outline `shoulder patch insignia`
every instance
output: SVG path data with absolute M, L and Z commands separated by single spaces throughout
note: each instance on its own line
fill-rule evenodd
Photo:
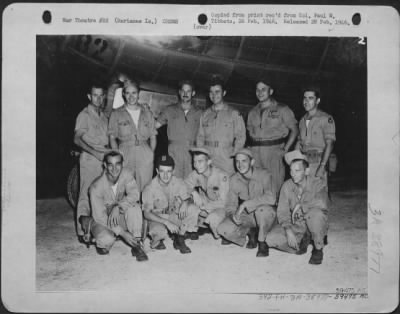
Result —
M 328 123 L 333 123 L 333 121 L 332 117 L 329 117 L 328 119 Z
M 227 180 L 227 176 L 224 176 L 223 179 L 224 182 L 228 181 Z

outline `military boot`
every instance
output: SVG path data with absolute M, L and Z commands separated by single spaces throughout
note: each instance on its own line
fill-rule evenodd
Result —
M 224 238 L 222 238 L 221 243 L 221 245 L 228 245 L 232 244 L 232 242 Z
M 299 249 L 296 252 L 297 255 L 301 255 L 306 253 L 307 251 L 308 246 L 311 242 L 311 235 L 308 230 L 307 230 L 303 236 L 303 237 L 299 245 Z
M 79 222 L 81 225 L 82 230 L 84 231 L 84 235 L 80 235 L 78 236 L 78 240 L 79 242 L 85 244 L 89 249 L 90 243 L 91 245 L 94 241 L 94 240 L 91 235 L 91 225 L 92 225 L 94 221 L 92 217 L 83 215 L 79 217 Z
M 164 244 L 163 240 L 160 240 L 158 244 L 156 246 L 152 246 L 153 249 L 158 250 L 165 250 L 166 248 L 165 244 Z
M 191 253 L 191 251 L 189 247 L 185 245 L 185 239 L 183 235 L 174 235 L 174 239 L 173 246 L 175 249 L 179 250 L 181 254 Z
M 320 249 L 319 250 L 314 247 L 311 257 L 309 261 L 309 264 L 318 265 L 322 263 L 323 257 L 323 251 L 324 250 Z
M 144 251 L 141 244 L 136 244 L 138 245 L 133 246 L 131 250 L 132 256 L 136 257 L 136 259 L 138 262 L 143 261 L 147 261 L 148 259 L 148 257 Z
M 186 232 L 185 235 L 185 239 L 196 240 L 200 239 L 199 238 L 199 234 L 196 230 L 196 232 Z
M 269 247 L 267 243 L 263 241 L 264 242 L 258 242 L 258 250 L 256 256 L 257 257 L 265 257 L 269 256 Z
M 109 250 L 106 250 L 108 249 L 96 247 L 96 250 L 97 254 L 101 255 L 105 255 L 109 254 Z
M 251 249 L 257 248 L 257 228 L 253 227 L 255 228 L 250 228 L 250 229 L 247 235 L 248 235 L 249 239 L 248 244 L 247 242 L 246 248 Z

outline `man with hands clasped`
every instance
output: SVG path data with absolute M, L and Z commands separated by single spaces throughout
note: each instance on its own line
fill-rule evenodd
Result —
M 307 157 L 297 150 L 285 154 L 285 160 L 290 167 L 291 178 L 284 183 L 281 189 L 280 194 L 277 212 L 277 216 L 279 224 L 275 226 L 267 236 L 267 243 L 272 247 L 292 253 L 303 254 L 307 252 L 307 248 L 311 241 L 310 234 L 314 243 L 314 247 L 309 262 L 311 264 L 321 264 L 323 257 L 324 237 L 326 236 L 328 228 L 328 200 L 327 187 L 323 179 L 310 175 Z

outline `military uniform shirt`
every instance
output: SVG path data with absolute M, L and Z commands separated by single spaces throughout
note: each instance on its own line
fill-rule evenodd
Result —
M 185 180 L 186 185 L 187 185 L 190 192 L 194 191 L 195 187 L 200 187 L 203 192 L 203 196 L 205 196 L 207 200 L 204 210 L 211 211 L 215 209 L 225 208 L 226 203 L 227 199 L 227 195 L 229 190 L 229 177 L 227 173 L 217 167 L 211 166 L 211 173 L 209 177 L 199 174 L 194 170 L 189 175 Z
M 183 180 L 174 176 L 172 178 L 168 185 L 165 186 L 160 183 L 158 176 L 156 176 L 145 188 L 143 192 L 142 198 L 143 202 L 143 210 L 156 212 L 160 214 L 168 214 L 174 211 L 176 212 L 179 208 L 175 208 L 176 197 L 180 197 L 181 200 L 185 200 L 189 198 L 190 194 L 188 193 L 187 188 Z
M 133 175 L 127 168 L 123 168 L 119 177 L 115 195 L 112 189 L 112 186 L 108 180 L 105 172 L 93 182 L 89 190 L 92 216 L 95 221 L 107 227 L 109 212 L 108 208 L 115 204 L 117 204 L 124 212 L 131 206 L 138 205 L 139 201 L 139 190 Z M 121 230 L 120 225 L 112 228 L 115 234 L 119 234 Z
M 320 110 L 318 110 L 314 116 L 310 119 L 307 127 L 307 114 L 302 117 L 299 124 L 299 128 L 300 130 L 298 139 L 299 139 L 301 146 L 301 150 L 304 152 L 312 150 L 316 150 L 322 152 L 325 148 L 326 144 L 326 140 L 336 141 L 335 130 L 335 123 L 332 117 L 328 114 Z
M 247 202 L 247 212 L 252 212 L 257 209 L 258 206 L 263 205 L 275 205 L 276 201 L 276 193 L 271 182 L 271 174 L 267 171 L 263 169 L 255 167 L 253 170 L 251 178 L 249 179 L 244 178 L 239 172 L 231 176 L 230 181 L 229 193 L 227 199 L 227 203 L 226 207 L 229 212 L 233 212 L 239 207 L 238 200 L 239 198 Z
M 83 131 L 83 140 L 91 146 L 95 148 L 104 148 L 108 143 L 108 136 L 107 132 L 108 124 L 108 120 L 101 110 L 99 116 L 97 112 L 93 105 L 90 104 L 80 112 L 76 120 L 75 132 L 78 131 Z
M 195 142 L 198 131 L 200 122 L 200 117 L 203 111 L 197 108 L 192 105 L 191 109 L 185 114 L 180 104 L 175 104 L 166 107 L 160 114 L 156 120 L 162 125 L 168 124 L 167 131 L 168 140 L 175 141 L 186 141 L 184 140 Z M 193 143 L 189 145 L 194 145 Z
M 287 180 L 282 186 L 280 194 L 277 212 L 278 221 L 284 228 L 288 226 L 292 225 L 291 216 L 293 210 L 297 204 L 300 204 L 304 213 L 306 213 L 315 208 L 323 210 L 328 210 L 328 198 L 326 186 L 323 180 L 317 177 L 306 176 L 306 181 L 305 188 L 301 194 L 297 186 L 292 179 Z
M 155 136 L 157 133 L 155 126 L 155 121 L 152 113 L 148 105 L 144 104 L 139 104 L 141 110 L 139 118 L 138 125 L 136 126 L 127 110 L 125 105 L 112 111 L 109 123 L 109 134 L 117 138 L 122 142 L 134 141 L 136 140 L 143 141 L 147 141 L 151 136 Z
M 233 152 L 243 147 L 246 139 L 246 133 L 243 119 L 237 110 L 225 104 L 223 109 L 216 111 L 213 106 L 207 109 L 202 115 L 200 119 L 200 125 L 197 140 L 197 147 L 207 146 L 207 142 L 218 142 L 218 147 L 230 147 L 235 146 Z
M 274 99 L 272 99 L 271 104 L 266 109 L 262 110 L 260 103 L 250 110 L 249 115 L 248 113 L 247 127 L 250 137 L 259 140 L 272 140 L 284 138 L 289 134 L 290 129 L 297 127 L 297 121 L 291 109 L 286 105 L 279 103 Z

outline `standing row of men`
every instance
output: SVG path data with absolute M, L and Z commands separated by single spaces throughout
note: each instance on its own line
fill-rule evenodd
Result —
M 139 103 L 139 85 L 125 76 L 120 76 L 125 104 L 111 112 L 108 125 L 106 115 L 101 110 L 101 104 L 105 101 L 104 89 L 93 86 L 89 95 L 90 104 L 78 115 L 75 132 L 75 143 L 83 149 L 80 159 L 80 194 L 77 211 L 78 236 L 82 239 L 84 231 L 90 230 L 96 241 L 99 254 L 109 251 L 110 245 L 102 245 L 93 229 L 98 222 L 110 232 L 110 227 L 123 226 L 122 231 L 118 229 L 108 233 L 109 239 L 119 235 L 133 247 L 132 253 L 140 261 L 148 258 L 140 247 L 141 225 L 141 211 L 129 210 L 118 204 L 118 190 L 123 204 L 128 200 L 123 195 L 136 195 L 127 202 L 139 208 L 141 191 L 144 216 L 149 222 L 149 232 L 154 250 L 166 248 L 163 242 L 168 231 L 174 235 L 174 247 L 185 253 L 191 251 L 184 242 L 185 236 L 196 240 L 198 226 L 209 226 L 215 238 L 223 237 L 222 244 L 236 243 L 242 246 L 249 235 L 248 248 L 258 247 L 257 256 L 268 256 L 268 245 L 283 249 L 282 240 L 289 247 L 297 252 L 303 252 L 309 241 L 310 235 L 305 231 L 310 231 L 317 250 L 322 249 L 318 233 L 324 237 L 327 227 L 326 200 L 318 194 L 326 192 L 326 173 L 325 168 L 335 140 L 335 127 L 332 117 L 317 109 L 320 101 L 318 91 L 311 89 L 305 91 L 303 104 L 307 112 L 300 122 L 300 134 L 293 112 L 285 105 L 278 103 L 272 96 L 273 90 L 269 82 L 261 79 L 256 86 L 256 94 L 260 103 L 249 112 L 247 123 L 250 149 L 243 149 L 246 141 L 246 128 L 240 113 L 224 102 L 226 91 L 222 80 L 216 79 L 210 83 L 209 96 L 213 105 L 203 112 L 191 103 L 196 91 L 191 81 L 182 81 L 179 87 L 180 103 L 166 107 L 156 121 L 148 106 Z M 96 220 L 94 211 L 98 182 L 102 176 L 104 182 L 112 177 L 110 167 L 123 167 L 124 172 L 131 172 L 131 178 L 121 191 L 119 183 L 109 201 L 105 201 L 101 211 L 107 215 L 107 221 Z M 157 175 L 152 181 L 154 151 L 156 146 L 156 129 L 167 123 L 168 147 L 169 155 L 157 163 Z M 316 229 L 307 225 L 309 212 L 307 206 L 302 203 L 304 197 L 307 202 L 323 199 L 317 207 L 324 213 L 324 219 L 318 221 Z M 285 176 L 283 157 L 297 141 L 295 158 L 287 159 L 295 187 L 281 187 Z M 287 213 L 280 217 L 284 207 L 289 214 L 289 222 L 303 223 L 303 227 L 298 230 L 284 224 Z M 301 186 L 297 191 L 294 173 L 296 169 L 303 173 Z M 118 84 L 108 90 L 107 103 L 113 98 Z M 320 182 L 318 186 L 307 183 L 306 177 Z M 93 180 L 100 175 L 104 160 L 104 174 L 92 184 Z M 278 210 L 274 209 L 280 192 Z M 290 199 L 294 192 L 296 201 Z M 275 223 L 277 214 L 279 224 Z M 115 154 L 118 149 L 122 154 Z

